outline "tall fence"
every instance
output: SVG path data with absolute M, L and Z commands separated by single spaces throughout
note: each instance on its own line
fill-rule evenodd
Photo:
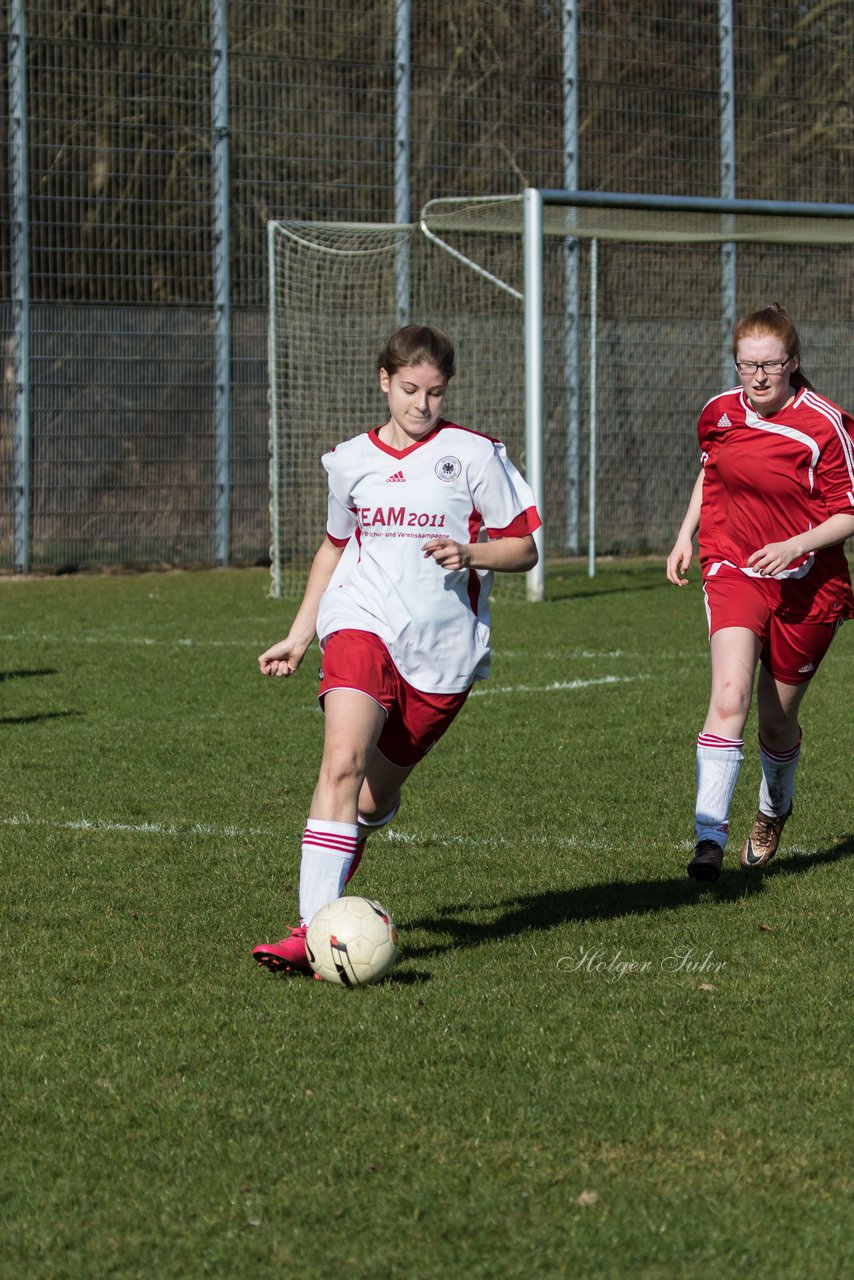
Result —
M 0 11 L 0 568 L 23 570 L 103 563 L 245 563 L 265 558 L 269 547 L 265 225 L 270 218 L 394 222 L 435 196 L 509 194 L 530 186 L 850 203 L 854 198 L 854 169 L 848 164 L 854 133 L 854 11 L 849 0 L 568 0 L 490 3 L 485 0 L 385 0 L 305 5 L 283 0 L 115 0 L 108 6 L 89 0 L 11 0 Z M 763 303 L 741 269 L 738 301 Z M 811 307 L 808 323 L 822 353 L 822 317 Z M 829 395 L 837 393 L 813 358 L 810 370 Z M 712 324 L 718 298 L 698 307 Z M 694 287 L 673 274 L 675 293 Z

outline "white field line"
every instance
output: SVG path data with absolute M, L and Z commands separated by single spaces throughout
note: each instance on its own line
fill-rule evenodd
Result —
M 647 674 L 621 677 L 614 676 L 566 681 L 556 681 L 543 685 L 536 685 L 488 686 L 482 689 L 473 690 L 469 697 L 505 694 L 528 693 L 547 693 L 565 691 L 571 691 L 599 685 L 611 685 L 628 683 L 649 678 Z
M 84 818 L 67 820 L 34 817 L 28 814 L 0 816 L 0 827 L 44 828 L 80 832 L 112 832 L 166 836 L 200 835 L 215 838 L 252 838 L 256 837 L 289 838 L 285 833 L 261 828 L 242 828 L 230 825 L 218 826 L 202 823 L 141 822 L 136 823 Z
M 538 657 L 549 659 L 636 659 L 648 657 L 649 654 L 633 650 L 614 649 L 608 650 L 566 649 L 559 651 L 543 651 Z M 504 647 L 500 648 L 500 657 L 509 659 L 522 658 L 528 659 L 530 655 L 529 651 Z
M 218 839 L 249 839 L 262 837 L 288 843 L 300 841 L 301 832 L 197 823 L 144 822 L 134 823 L 97 819 L 61 820 L 21 814 L 0 817 L 0 828 L 38 828 L 58 831 L 137 834 L 170 837 L 197 835 Z M 506 836 L 490 836 L 448 835 L 440 837 L 430 834 L 392 830 L 375 834 L 372 841 L 402 844 L 430 844 L 445 848 L 469 847 L 484 850 L 510 847 L 537 848 L 580 849 L 595 852 L 614 852 L 618 846 L 612 841 L 580 835 L 544 835 L 521 832 Z M 693 839 L 674 840 L 672 847 L 675 853 L 690 852 L 694 847 Z M 787 845 L 786 852 L 807 856 L 815 852 L 814 848 L 797 845 Z
M 290 842 L 300 840 L 301 833 L 259 828 L 243 828 L 229 825 L 219 826 L 204 823 L 142 822 L 136 823 L 84 818 L 63 820 L 20 814 L 0 817 L 0 827 L 60 830 L 77 832 L 138 834 L 169 837 L 199 835 L 217 839 L 255 838 L 261 837 Z M 429 835 L 391 830 L 374 836 L 374 841 L 386 841 L 399 844 L 436 843 L 443 847 L 459 847 L 496 848 L 519 845 L 519 835 L 503 837 L 447 836 L 439 838 Z M 610 848 L 605 842 L 576 836 L 557 835 L 552 837 L 541 835 L 526 835 L 523 840 L 526 846 L 555 846 L 563 848 Z
M 36 640 L 43 643 L 59 644 L 66 647 L 71 644 L 86 645 L 96 645 L 107 644 L 111 645 L 148 647 L 163 646 L 188 648 L 195 647 L 226 647 L 253 648 L 263 652 L 269 642 L 253 640 L 219 640 L 183 638 L 173 639 L 156 639 L 148 637 L 113 635 L 87 635 L 81 636 L 65 635 L 61 636 L 23 630 L 16 633 L 0 634 L 0 641 L 13 642 L 20 640 Z
M 108 645 L 150 647 L 166 646 L 183 648 L 204 647 L 224 648 L 228 647 L 249 648 L 262 653 L 269 645 L 271 638 L 231 640 L 187 638 L 158 638 L 117 634 L 55 635 L 34 630 L 22 629 L 16 632 L 0 634 L 0 642 L 33 641 L 63 645 Z M 620 660 L 643 661 L 653 656 L 648 652 L 617 649 L 610 650 L 569 649 L 558 651 L 549 651 L 538 655 L 542 660 L 566 662 L 581 660 Z M 657 661 L 663 657 L 670 660 L 696 658 L 697 651 L 677 651 L 654 655 Z M 501 648 L 500 659 L 530 658 L 529 651 Z

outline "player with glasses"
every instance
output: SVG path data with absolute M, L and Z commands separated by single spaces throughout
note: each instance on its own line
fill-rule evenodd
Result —
M 773 377 L 779 376 L 790 362 L 790 357 L 785 360 L 776 360 L 761 362 L 749 360 L 735 362 L 736 368 L 740 375 L 754 376 L 760 369 L 766 374 Z
M 703 465 L 666 566 L 668 580 L 682 587 L 693 556 L 693 537 L 699 530 L 699 552 L 710 638 L 712 679 L 708 713 L 696 749 L 695 853 L 686 870 L 694 880 L 713 882 L 720 875 L 728 834 L 730 808 L 742 759 L 743 737 L 758 664 L 757 707 L 761 776 L 757 816 L 740 853 L 744 868 L 763 868 L 777 851 L 783 828 L 792 811 L 795 776 L 801 749 L 799 705 L 841 622 L 854 616 L 854 599 L 843 543 L 854 531 L 854 419 L 816 391 L 801 370 L 799 337 L 789 316 L 775 303 L 740 319 L 734 329 L 732 350 L 741 385 L 708 401 L 697 424 Z

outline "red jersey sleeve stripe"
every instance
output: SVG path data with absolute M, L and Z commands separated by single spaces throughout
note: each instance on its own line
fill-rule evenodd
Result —
M 487 532 L 490 538 L 521 537 L 532 534 L 542 525 L 542 521 L 535 507 L 531 507 L 519 515 L 505 528 L 499 529 L 488 527 Z
M 346 546 L 350 539 L 351 535 L 343 538 L 337 537 L 327 531 L 326 536 L 329 541 L 337 547 L 342 548 Z

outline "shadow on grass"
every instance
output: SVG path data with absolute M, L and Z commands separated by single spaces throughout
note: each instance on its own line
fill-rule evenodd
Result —
M 432 980 L 432 974 L 422 970 L 394 970 L 380 981 L 382 985 L 403 986 L 422 985 Z M 407 948 L 406 956 L 411 954 Z
M 75 711 L 33 713 L 28 715 L 0 717 L 0 725 L 14 725 L 35 723 L 47 720 L 66 718 L 83 714 Z M 52 668 L 45 668 L 41 669 L 23 669 L 7 671 L 0 671 L 0 683 L 15 679 L 49 676 L 58 674 L 57 670 Z
M 35 723 L 50 720 L 81 716 L 83 712 L 73 711 L 59 711 L 53 712 L 34 713 L 27 715 L 4 717 L 0 717 L 0 725 L 18 725 Z
M 629 592 L 652 591 L 662 590 L 662 584 L 653 582 L 645 583 L 637 583 L 627 582 L 623 584 L 597 588 L 582 589 L 574 585 L 567 585 L 566 589 L 562 589 L 562 584 L 550 585 L 547 593 L 546 604 L 564 602 L 569 599 L 578 600 L 603 597 L 609 595 L 624 595 Z M 672 585 L 664 581 L 663 588 L 667 588 Z
M 459 947 L 474 946 L 512 936 L 524 931 L 551 929 L 569 922 L 594 922 L 690 907 L 712 895 L 717 901 L 735 901 L 765 892 L 765 877 L 799 874 L 813 867 L 832 863 L 854 855 L 854 834 L 832 847 L 809 854 L 783 856 L 762 873 L 744 871 L 738 866 L 725 872 L 715 885 L 699 884 L 685 877 L 631 882 L 618 881 L 509 899 L 491 905 L 467 903 L 452 904 L 440 909 L 436 915 L 407 921 L 407 928 L 450 936 L 450 942 L 407 947 L 407 957 L 422 958 Z M 497 918 L 487 923 L 470 919 L 471 914 L 479 915 L 497 913 Z
M 14 679 L 55 675 L 59 672 L 55 669 L 22 669 L 24 670 L 6 671 L 7 672 L 0 671 L 0 683 Z

